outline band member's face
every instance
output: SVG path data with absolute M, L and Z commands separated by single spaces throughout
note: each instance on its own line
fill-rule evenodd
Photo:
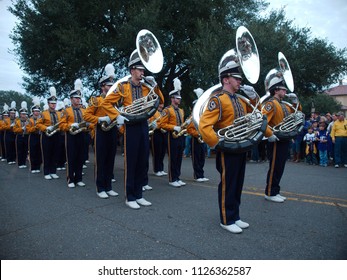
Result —
M 34 117 L 38 117 L 40 114 L 40 112 L 38 111 L 33 111 L 33 115 Z
M 143 69 L 139 69 L 135 68 L 136 69 L 132 69 L 131 72 L 132 78 L 134 81 L 138 81 L 138 83 L 141 79 L 142 81 L 142 76 L 144 75 L 144 71 Z
M 240 84 L 241 86 L 242 79 L 230 76 L 226 78 L 224 84 L 228 86 L 226 87 L 229 87 L 229 90 L 234 93 L 235 92 L 237 92 L 240 88 Z
M 107 93 L 111 87 L 111 85 L 103 85 L 101 89 L 102 89 L 102 91 L 101 96 L 104 97 L 105 97 Z
M 21 113 L 20 116 L 21 120 L 25 120 L 27 118 L 27 114 L 25 114 Z
M 10 112 L 9 115 L 11 119 L 14 119 L 15 117 L 15 113 L 14 112 Z
M 279 88 L 281 89 L 276 90 L 276 92 L 279 98 L 283 99 L 284 97 L 287 92 L 287 90 L 285 89 Z
M 49 109 L 54 110 L 55 110 L 56 106 L 56 103 L 48 103 Z
M 72 99 L 71 97 L 71 102 L 72 106 L 76 107 L 80 107 L 78 106 L 82 103 L 81 102 L 80 98 L 73 97 Z
M 181 98 L 179 98 L 173 97 L 172 100 L 172 104 L 176 106 L 178 106 L 181 102 Z

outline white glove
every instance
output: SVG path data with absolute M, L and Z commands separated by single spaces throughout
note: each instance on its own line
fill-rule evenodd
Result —
M 246 85 L 244 85 L 239 88 L 251 99 L 255 99 L 257 95 L 257 94 L 255 90 L 252 86 Z
M 130 121 L 125 117 L 124 117 L 121 115 L 119 115 L 116 119 L 117 124 L 119 125 L 123 125 L 125 121 Z
M 13 127 L 15 125 L 14 121 L 10 126 L 11 127 Z
M 49 132 L 51 132 L 53 130 L 53 126 L 49 126 L 45 129 Z
M 156 82 L 154 77 L 152 76 L 147 76 L 145 77 L 144 78 L 144 79 L 147 83 L 153 87 L 155 87 L 157 84 L 157 82 Z
M 158 122 L 154 121 L 151 123 L 151 127 L 154 129 L 158 128 L 157 127 L 157 123 Z
M 298 98 L 296 94 L 294 93 L 288 93 L 290 94 L 286 94 L 286 98 L 287 96 L 292 102 L 293 103 L 297 104 L 298 102 Z
M 111 120 L 110 120 L 109 116 L 105 116 L 103 117 L 99 117 L 98 119 L 98 123 L 107 122 L 105 123 L 110 124 Z
M 273 134 L 272 136 L 268 137 L 268 142 L 274 142 L 279 141 L 279 140 L 277 136 Z
M 186 120 L 186 124 L 189 125 L 191 123 L 192 119 L 190 118 Z
M 72 122 L 71 127 L 78 129 L 79 128 L 79 124 L 77 123 L 73 123 Z
M 174 126 L 174 132 L 175 130 L 178 134 L 181 130 L 181 127 L 179 126 Z

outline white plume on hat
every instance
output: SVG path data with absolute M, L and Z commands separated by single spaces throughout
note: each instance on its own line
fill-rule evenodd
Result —
M 43 108 L 44 110 L 48 110 L 49 107 L 48 104 L 44 104 Z
M 49 88 L 49 91 L 51 96 L 55 96 L 56 98 L 56 90 L 54 86 L 53 86 Z
M 65 107 L 69 107 L 71 104 L 70 99 L 66 98 L 64 98 L 64 105 Z
M 198 89 L 194 89 L 194 91 L 198 99 L 202 94 L 203 94 L 204 90 L 200 88 L 196 88 Z
M 34 96 L 32 100 L 33 106 L 39 106 L 40 104 L 40 98 L 36 96 Z
M 78 90 L 81 91 L 83 86 L 82 83 L 81 79 L 76 79 L 74 83 L 74 90 Z
M 11 109 L 15 109 L 16 107 L 16 101 L 12 101 L 11 104 L 10 110 Z
M 3 110 L 4 111 L 8 111 L 9 107 L 6 103 L 4 103 Z
M 63 100 L 65 107 L 67 107 L 71 105 L 71 104 L 70 100 L 68 98 L 64 98 L 64 102 Z
M 105 68 L 105 75 L 109 77 L 114 77 L 115 75 L 115 70 L 114 66 L 110 63 L 106 65 Z
M 181 81 L 177 78 L 175 78 L 173 82 L 175 91 L 180 91 L 182 89 L 181 85 Z
M 27 102 L 26 101 L 22 101 L 21 104 L 21 109 L 23 109 L 27 110 Z
M 56 110 L 58 111 L 64 108 L 64 102 L 62 101 L 58 101 L 56 106 Z

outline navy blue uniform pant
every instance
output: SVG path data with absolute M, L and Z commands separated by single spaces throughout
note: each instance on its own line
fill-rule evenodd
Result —
M 163 163 L 167 149 L 167 132 L 163 133 L 159 129 L 155 129 L 153 134 L 151 138 L 151 147 L 152 155 L 153 171 L 156 173 L 160 171 L 164 171 L 164 163 Z
M 67 180 L 68 184 L 71 183 L 77 183 L 82 181 L 82 172 L 84 156 L 84 145 L 85 143 L 84 138 L 85 136 L 83 132 L 79 133 L 75 135 L 71 135 L 70 133 L 66 132 L 66 143 L 67 165 Z
M 183 153 L 185 141 L 185 137 L 181 136 L 177 138 L 172 138 L 172 133 L 168 133 L 168 150 L 169 172 L 169 181 L 172 182 L 178 181 L 181 174 L 181 168 Z
M 97 192 L 108 191 L 112 190 L 112 184 L 111 186 L 113 176 L 114 162 L 116 154 L 117 142 L 117 129 L 118 128 L 114 127 L 108 131 L 103 131 L 100 125 L 97 125 L 95 135 L 94 142 L 95 156 L 96 160 L 95 169 L 95 177 Z
M 265 195 L 271 196 L 275 196 L 280 193 L 280 183 L 284 170 L 286 162 L 288 158 L 288 152 L 290 141 L 285 141 L 281 140 L 276 142 L 268 142 L 267 147 L 269 163 L 269 167 L 268 171 L 265 191 Z
M 40 136 L 38 133 L 34 133 L 29 135 L 29 157 L 31 168 L 31 170 L 40 170 L 40 166 L 42 162 L 41 148 L 40 141 Z
M 191 150 L 192 148 L 192 161 L 194 173 L 194 179 L 203 178 L 204 178 L 204 172 L 203 168 L 205 163 L 205 143 L 200 143 L 196 137 L 192 137 Z
M 239 209 L 241 202 L 241 195 L 244 181 L 246 162 L 246 153 L 235 154 L 231 154 L 218 151 L 216 154 L 216 167 L 221 176 L 221 180 L 218 187 L 218 197 L 220 216 L 220 220 L 223 225 L 230 225 L 236 223 L 234 222 L 240 219 Z
M 44 175 L 55 174 L 56 174 L 57 162 L 57 161 L 59 150 L 57 149 L 59 141 L 59 135 L 56 133 L 49 137 L 44 133 L 42 134 L 41 135 L 41 146 L 43 162 Z
M 142 187 L 146 179 L 148 169 L 149 151 L 149 137 L 147 120 L 145 120 L 137 123 L 125 124 L 124 141 L 124 149 L 125 171 L 125 193 L 127 201 L 134 201 L 138 199 L 142 198 Z
M 5 130 L 5 135 L 4 139 L 5 139 L 6 158 L 8 163 L 11 162 L 15 162 L 16 160 L 16 151 L 15 140 L 16 136 L 14 133 L 14 132 L 8 130 L 6 132 Z
M 17 158 L 18 167 L 19 166 L 26 165 L 26 162 L 28 154 L 28 134 L 17 134 L 16 139 Z

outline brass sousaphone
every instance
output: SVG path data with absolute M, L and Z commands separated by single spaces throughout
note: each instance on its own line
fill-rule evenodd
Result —
M 251 113 L 234 120 L 234 122 L 228 126 L 217 131 L 217 135 L 221 140 L 215 149 L 217 149 L 234 153 L 241 153 L 249 150 L 257 143 L 261 140 L 265 131 L 267 123 L 266 117 L 261 114 L 257 107 L 260 103 L 260 97 L 257 95 L 258 102 L 254 107 L 247 98 L 237 93 L 237 96 L 247 102 L 248 105 L 253 109 Z M 254 39 L 248 29 L 242 26 L 237 29 L 236 36 L 236 50 L 232 49 L 224 54 L 219 63 L 219 68 L 230 61 L 238 61 L 246 78 L 250 83 L 254 84 L 258 82 L 260 71 L 260 64 L 258 52 Z M 203 93 L 196 103 L 192 111 L 194 125 L 198 129 L 200 118 L 207 106 L 210 97 L 214 95 L 214 92 L 222 87 L 220 83 L 210 88 Z M 239 88 L 243 91 L 243 85 Z
M 163 55 L 161 47 L 156 37 L 149 30 L 143 29 L 137 34 L 136 43 L 136 49 L 142 63 L 147 70 L 152 73 L 156 73 L 160 72 L 163 66 Z M 134 100 L 131 105 L 118 108 L 114 107 L 120 114 L 128 119 L 130 123 L 140 122 L 151 117 L 156 111 L 160 102 L 159 97 L 154 91 L 155 86 L 153 87 L 150 83 L 146 81 L 146 77 L 143 76 L 144 84 L 151 89 L 148 95 L 138 99 Z M 128 75 L 117 81 L 109 90 L 106 96 L 116 90 L 119 84 L 130 79 L 132 75 Z M 105 122 L 102 126 L 102 130 L 109 130 L 117 123 L 114 121 L 110 124 L 106 126 Z
M 276 136 L 280 139 L 291 139 L 295 137 L 303 130 L 304 126 L 305 115 L 300 111 L 298 110 L 299 102 L 297 103 L 295 107 L 290 103 L 285 101 L 281 101 L 290 107 L 295 111 L 284 118 L 282 122 L 271 128 Z M 265 104 L 266 100 L 270 97 L 269 89 L 271 80 L 277 77 L 283 79 L 289 91 L 292 92 L 294 91 L 294 82 L 291 69 L 288 62 L 283 53 L 279 52 L 278 55 L 278 60 L 279 66 L 276 68 L 270 70 L 266 76 L 264 81 L 266 93 L 261 99 L 261 103 Z

